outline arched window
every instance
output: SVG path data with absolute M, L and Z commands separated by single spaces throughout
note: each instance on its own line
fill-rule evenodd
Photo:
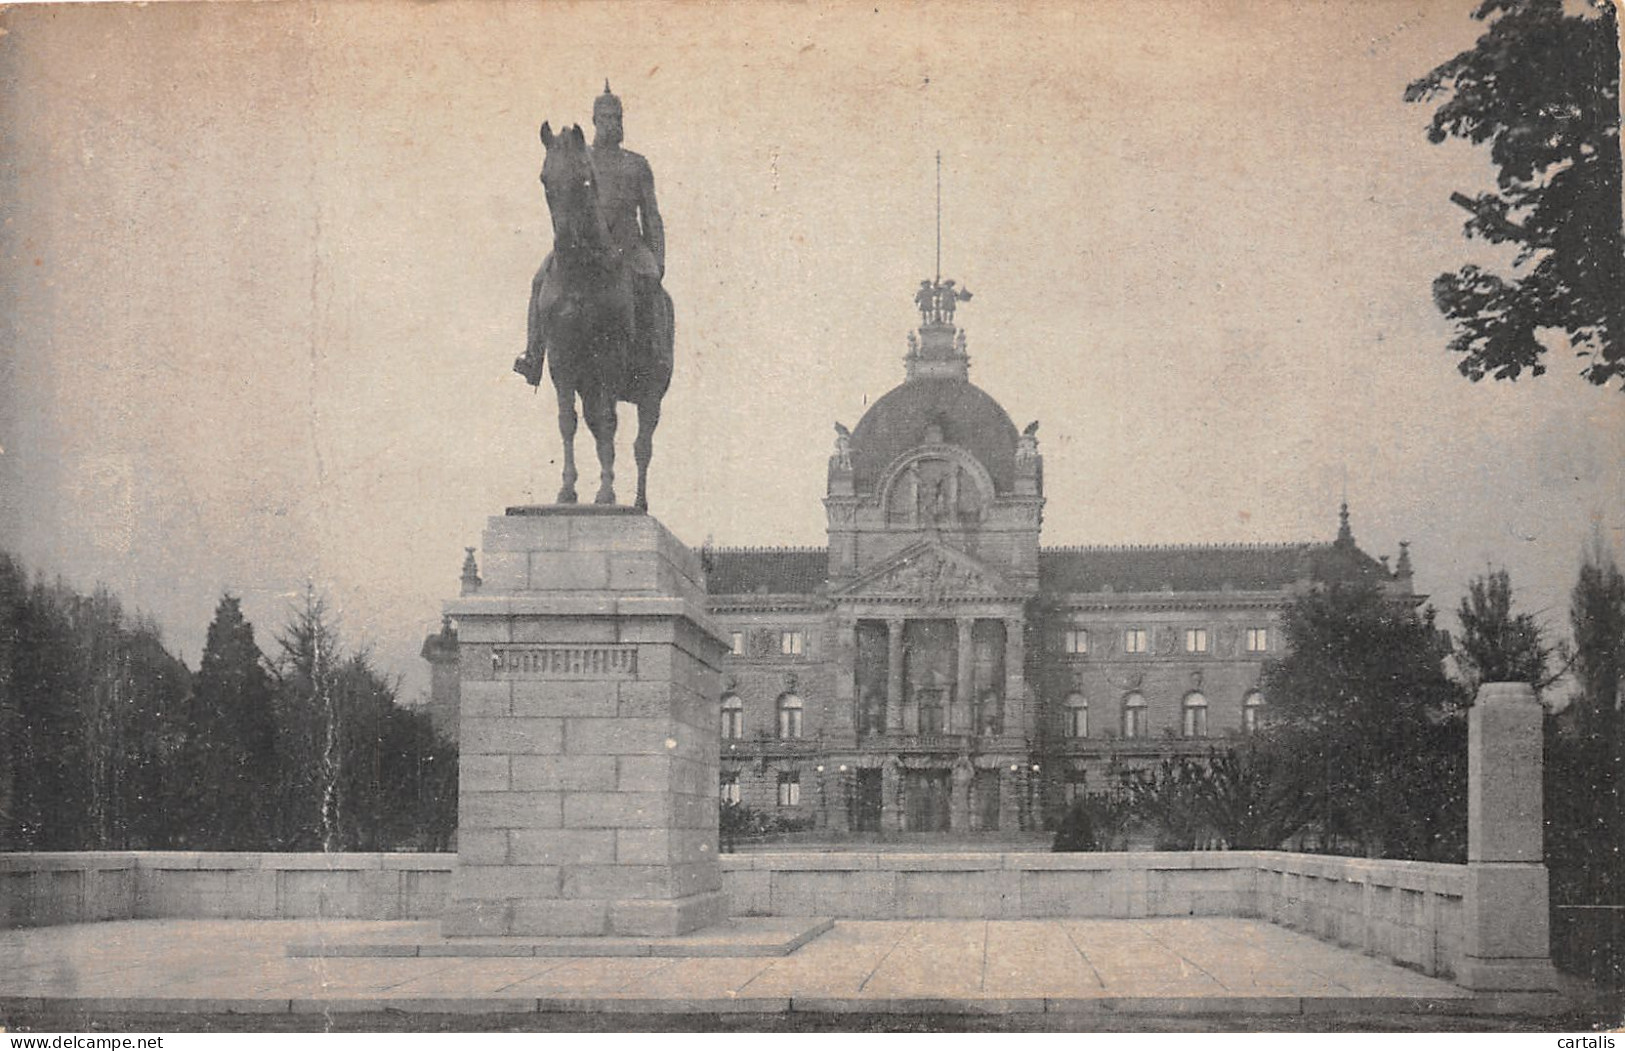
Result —
M 1066 698 L 1064 712 L 1064 735 L 1069 738 L 1086 738 L 1088 734 L 1088 701 L 1080 692 L 1073 692 Z
M 1122 736 L 1127 739 L 1143 738 L 1147 733 L 1146 701 L 1140 692 L 1132 691 L 1123 698 L 1122 723 Z
M 1244 734 L 1250 736 L 1256 733 L 1262 728 L 1264 720 L 1265 699 L 1260 691 L 1255 690 L 1248 693 L 1244 700 L 1242 712 L 1242 728 Z
M 743 701 L 736 695 L 731 693 L 724 696 L 721 703 L 721 735 L 723 739 L 741 739 L 744 735 Z
M 780 696 L 777 703 L 779 722 L 779 737 L 783 739 L 801 738 L 802 731 L 803 702 L 797 695 L 788 693 Z
M 1185 737 L 1194 738 L 1203 738 L 1208 736 L 1207 717 L 1207 701 L 1200 692 L 1193 692 L 1185 696 L 1183 704 L 1183 732 Z

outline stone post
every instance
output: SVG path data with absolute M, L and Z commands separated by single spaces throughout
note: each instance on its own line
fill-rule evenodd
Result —
M 1478 991 L 1543 993 L 1556 989 L 1556 975 L 1549 958 L 1548 875 L 1543 860 L 1543 759 L 1542 708 L 1529 685 L 1520 683 L 1483 684 L 1469 713 L 1468 857 L 1464 912 L 1463 960 L 1455 979 L 1459 984 Z
M 901 618 L 892 618 L 887 620 L 888 634 L 888 669 L 886 707 L 886 726 L 888 734 L 901 734 L 903 730 L 904 658 L 904 637 L 905 621 Z
M 458 622 L 462 686 L 458 858 L 442 928 L 448 936 L 673 936 L 723 919 L 717 821 L 719 672 L 727 647 L 706 613 L 704 583 L 697 556 L 654 519 L 629 508 L 519 508 L 490 519 L 484 537 L 486 578 L 480 590 L 445 605 Z

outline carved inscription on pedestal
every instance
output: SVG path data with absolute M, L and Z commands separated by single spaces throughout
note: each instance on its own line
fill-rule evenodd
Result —
M 638 678 L 637 646 L 628 644 L 622 645 L 511 644 L 494 646 L 491 659 L 493 673 L 497 679 L 522 680 L 629 680 Z

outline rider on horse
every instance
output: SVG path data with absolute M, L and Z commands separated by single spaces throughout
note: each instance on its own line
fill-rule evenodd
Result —
M 664 331 L 668 317 L 662 296 L 661 281 L 664 275 L 665 239 L 650 166 L 642 155 L 623 149 L 622 106 L 606 80 L 604 93 L 596 98 L 592 112 L 595 134 L 590 153 L 598 185 L 599 205 L 620 264 L 630 272 L 634 297 L 637 358 L 656 353 L 669 337 Z M 550 252 L 533 279 L 526 354 L 514 362 L 514 369 L 534 386 L 540 383 L 549 324 L 562 293 Z

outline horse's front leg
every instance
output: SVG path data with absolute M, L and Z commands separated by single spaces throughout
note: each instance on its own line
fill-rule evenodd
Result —
M 611 393 L 595 392 L 591 398 L 583 396 L 583 409 L 588 427 L 595 440 L 601 471 L 601 485 L 593 501 L 598 504 L 614 504 L 616 500 L 614 489 L 615 440 L 618 423 L 615 397 Z
M 638 472 L 635 507 L 641 511 L 647 511 L 648 507 L 646 488 L 648 467 L 652 458 L 653 435 L 660 421 L 660 402 L 657 397 L 638 402 L 638 434 L 634 442 L 634 451 Z
M 557 399 L 559 428 L 562 440 L 564 460 L 562 482 L 556 501 L 561 504 L 574 504 L 579 499 L 575 487 L 578 475 L 574 455 L 574 440 L 578 424 L 578 418 L 575 405 L 576 393 L 566 385 L 555 385 Z

